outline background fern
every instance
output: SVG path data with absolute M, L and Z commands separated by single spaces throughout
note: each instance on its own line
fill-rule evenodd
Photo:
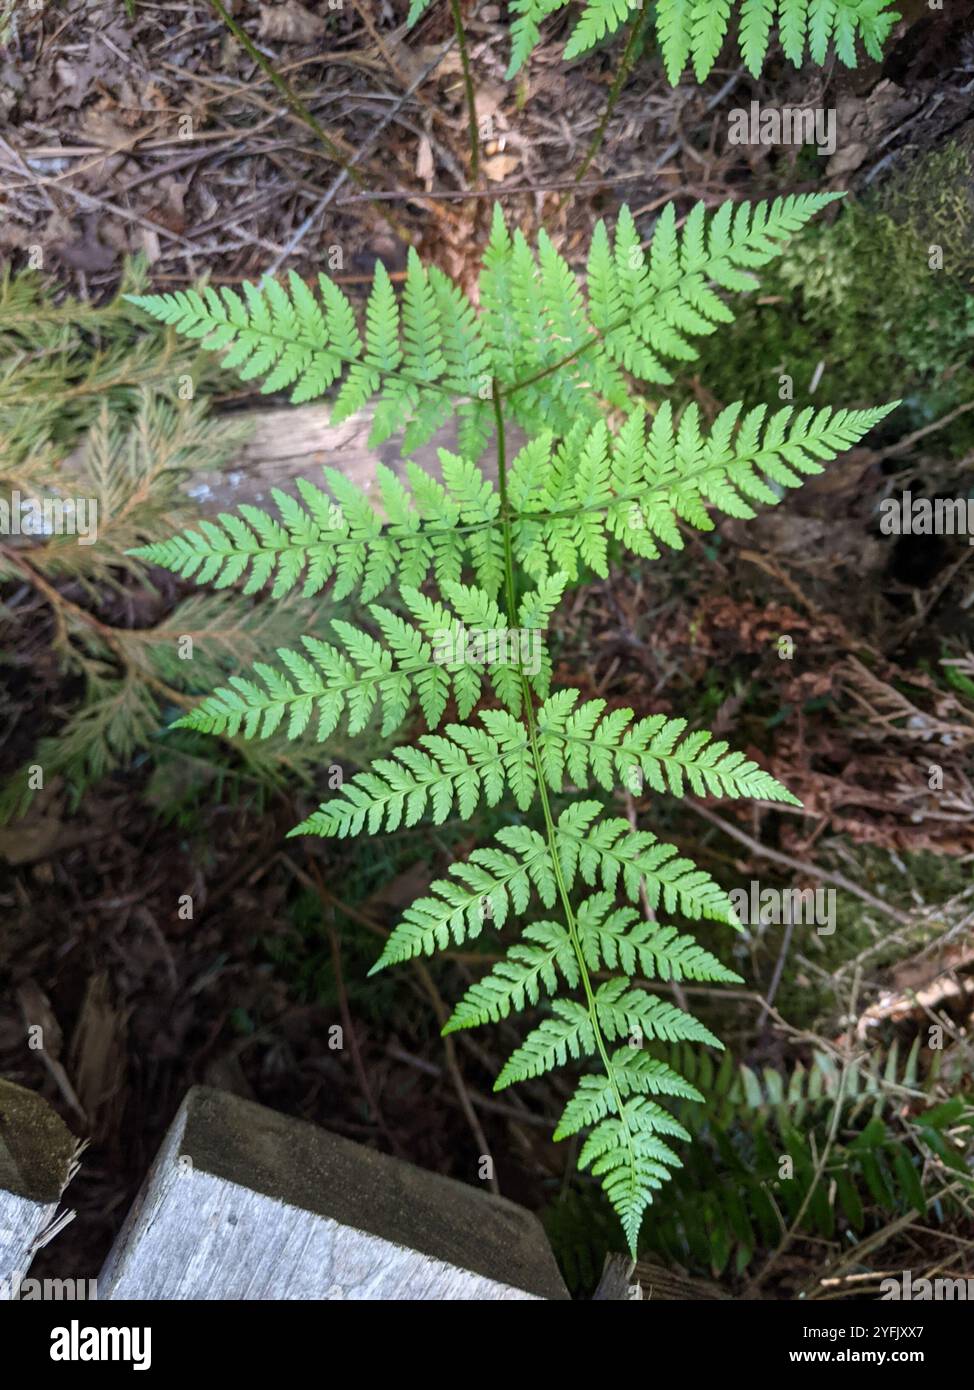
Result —
M 828 1053 L 818 1052 L 790 1069 L 735 1067 L 726 1055 L 718 1069 L 702 1054 L 669 1058 L 710 1098 L 706 1114 L 682 1116 L 697 1140 L 674 1184 L 673 1200 L 654 1212 L 646 1231 L 648 1247 L 674 1259 L 717 1274 L 730 1265 L 745 1270 L 759 1250 L 773 1248 L 786 1228 L 798 1219 L 801 1231 L 831 1240 L 843 1228 L 858 1238 L 879 1223 L 911 1210 L 942 1219 L 943 1192 L 958 1175 L 970 1186 L 969 1158 L 974 1144 L 974 1097 L 954 1091 L 949 1100 L 938 1100 L 937 1069 L 922 1079 L 918 1074 L 919 1037 L 905 1054 L 896 1042 L 850 1067 L 840 1085 L 840 1067 Z M 840 1122 L 821 1178 L 815 1183 L 818 1156 L 824 1152 L 835 1106 L 840 1105 Z M 791 1159 L 790 1175 L 782 1177 L 782 1159 Z
M 698 1273 L 729 1278 L 748 1274 L 796 1220 L 800 1234 L 827 1241 L 855 1241 L 912 1210 L 934 1226 L 969 1201 L 971 1155 L 974 1150 L 974 1098 L 941 1079 L 939 1066 L 920 1076 L 918 1039 L 905 1051 L 898 1042 L 873 1049 L 845 1074 L 839 1126 L 824 1171 L 816 1183 L 817 1159 L 827 1142 L 841 1069 L 828 1053 L 816 1050 L 806 1062 L 757 1068 L 735 1063 L 726 1052 L 717 1067 L 706 1053 L 683 1047 L 660 1052 L 660 1064 L 676 1067 L 707 1096 L 707 1109 L 675 1099 L 672 1109 L 694 1137 L 683 1167 L 675 1172 L 666 1202 L 652 1206 L 641 1234 L 639 1251 Z M 573 1293 L 591 1294 L 598 1282 L 605 1252 L 623 1250 L 611 1223 L 611 1209 L 597 1189 L 582 1189 L 554 1200 L 544 1213 L 545 1226 Z M 782 1159 L 791 1159 L 793 1176 L 782 1178 Z M 947 1191 L 960 1178 L 964 1185 L 957 1195 Z
M 840 62 L 851 69 L 858 65 L 859 45 L 870 58 L 881 61 L 883 44 L 901 14 L 889 7 L 894 0 L 654 0 L 653 19 L 667 77 L 673 86 L 679 82 L 689 62 L 699 83 L 712 71 L 733 22 L 742 62 L 753 75 L 760 75 L 773 36 L 777 38 L 788 60 L 798 69 L 808 56 L 818 67 L 825 64 L 831 46 Z M 636 20 L 649 0 L 584 0 L 563 53 L 565 60 L 574 59 Z M 512 0 L 511 55 L 506 77 L 515 77 L 540 41 L 543 21 L 568 6 L 571 0 Z M 414 24 L 428 8 L 432 0 L 412 0 L 407 23 Z
M 550 659 L 529 660 L 516 642 L 504 658 L 466 655 L 468 632 L 496 641 L 526 631 L 540 640 L 566 587 L 584 572 L 607 573 L 609 540 L 645 559 L 681 542 L 680 525 L 712 528 L 708 507 L 745 517 L 860 438 L 891 409 L 764 412 L 732 404 L 705 435 L 695 408 L 648 407 L 631 380 L 670 383 L 667 364 L 695 358 L 694 340 L 733 318 L 720 290 L 750 290 L 755 274 L 830 197 L 803 194 L 765 203 L 694 209 L 678 232 L 673 207 L 661 215 L 647 256 L 629 210 L 593 234 L 585 288 L 542 232 L 535 248 L 496 211 L 479 284 L 480 313 L 458 288 L 411 256 L 401 295 L 378 266 L 361 328 L 344 293 L 323 275 L 314 290 L 297 276 L 279 284 L 135 298 L 157 320 L 221 350 L 241 373 L 300 401 L 329 389 L 342 418 L 375 397 L 374 443 L 403 428 L 405 451 L 429 437 L 454 408 L 460 416 L 460 456 L 440 453 L 440 477 L 412 465 L 403 480 L 383 469 L 377 503 L 331 470 L 328 493 L 304 484 L 300 501 L 277 494 L 278 518 L 253 507 L 137 550 L 137 558 L 223 588 L 243 581 L 245 592 L 316 593 L 334 576 L 335 592 L 368 602 L 370 626 L 332 623 L 334 641 L 308 640 L 223 686 L 179 722 L 185 728 L 252 737 L 300 739 L 313 722 L 326 740 L 345 718 L 352 733 L 379 707 L 387 734 L 402 726 L 414 700 L 428 731 L 413 744 L 375 761 L 291 832 L 340 838 L 462 816 L 509 795 L 521 815 L 430 886 L 392 932 L 374 970 L 477 938 L 529 913 L 522 941 L 457 1005 L 446 1032 L 543 1006 L 545 1013 L 501 1069 L 497 1090 L 592 1057 L 556 1128 L 556 1140 L 587 1130 L 578 1162 L 600 1180 L 634 1251 L 646 1206 L 682 1161 L 676 1149 L 690 1129 L 655 1099 L 700 1096 L 676 1069 L 645 1051 L 646 1042 L 721 1044 L 699 1019 L 641 987 L 642 978 L 720 982 L 738 978 L 667 918 L 737 924 L 722 887 L 673 847 L 579 793 L 593 782 L 608 793 L 628 786 L 636 773 L 657 789 L 794 801 L 787 790 L 740 753 L 677 720 L 612 711 L 572 690 L 550 691 Z M 513 420 L 530 440 L 509 464 L 505 430 Z M 480 456 L 493 436 L 497 485 L 482 471 Z M 630 907 L 645 896 L 655 918 L 645 923 Z M 451 699 L 463 722 L 443 723 Z

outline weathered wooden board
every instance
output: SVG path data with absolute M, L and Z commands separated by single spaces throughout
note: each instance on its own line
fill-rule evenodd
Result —
M 185 1098 L 99 1280 L 99 1299 L 230 1299 L 511 1300 L 568 1298 L 540 1223 L 524 1209 L 466 1185 L 420 1169 L 223 1092 L 197 1086 Z
M 207 516 L 234 508 L 243 502 L 266 506 L 272 486 L 293 493 L 295 478 L 306 477 L 321 486 L 321 466 L 331 466 L 360 487 L 368 488 L 375 479 L 377 462 L 382 462 L 402 476 L 405 469 L 397 438 L 373 449 L 368 443 L 373 414 L 366 409 L 338 425 L 329 424 L 331 404 L 317 403 L 303 406 L 247 410 L 235 418 L 250 426 L 251 434 L 232 463 L 219 473 L 207 472 L 188 480 L 187 488 Z M 438 474 L 438 448 L 456 449 L 455 426 L 448 425 L 411 457 L 422 466 Z
M 599 1301 L 677 1301 L 724 1300 L 731 1296 L 708 1280 L 687 1276 L 652 1261 L 640 1261 L 636 1263 L 621 1254 L 609 1254 L 606 1259 L 601 1279 L 593 1298 Z
M 248 410 L 235 417 L 251 427 L 251 435 L 233 462 L 219 473 L 209 472 L 189 478 L 186 488 L 199 503 L 202 515 L 209 516 L 235 508 L 242 502 L 266 506 L 273 486 L 294 494 L 296 478 L 305 477 L 320 486 L 322 465 L 332 467 L 358 486 L 367 489 L 375 482 L 377 464 L 381 462 L 402 478 L 408 462 L 413 461 L 435 476 L 440 477 L 439 450 L 458 451 L 456 421 L 448 422 L 425 444 L 404 460 L 399 435 L 374 448 L 368 444 L 373 415 L 369 408 L 334 426 L 329 422 L 331 404 L 317 403 L 302 406 Z M 511 458 L 526 440 L 522 430 L 513 425 L 507 429 L 508 454 Z M 490 449 L 481 463 L 485 476 L 494 477 L 496 466 Z
M 32 1261 L 35 1243 L 52 1221 L 61 1195 L 70 1178 L 78 1143 L 62 1120 L 39 1095 L 0 1078 L 0 1300 L 7 1300 L 18 1275 L 25 1275 Z

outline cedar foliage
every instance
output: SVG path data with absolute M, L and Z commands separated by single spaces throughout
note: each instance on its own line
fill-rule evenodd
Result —
M 314 611 L 296 595 L 285 605 L 261 605 L 233 591 L 172 599 L 155 593 L 148 565 L 129 553 L 143 538 L 189 524 L 198 511 L 184 484 L 194 475 L 213 477 L 236 452 L 247 431 L 230 417 L 215 418 L 207 404 L 218 375 L 212 358 L 165 329 L 146 332 L 144 316 L 121 296 L 100 305 L 69 299 L 56 302 L 41 274 L 6 272 L 0 278 L 0 511 L 10 530 L 0 537 L 0 582 L 9 598 L 0 608 L 5 676 L 2 712 L 7 775 L 0 782 L 0 823 L 21 816 L 60 780 L 72 806 L 97 780 L 150 758 L 154 770 L 146 795 L 163 815 L 183 814 L 214 784 L 227 797 L 281 787 L 284 768 L 290 781 L 310 782 L 310 763 L 289 743 L 216 742 L 185 732 L 160 738 L 160 726 L 231 672 L 236 661 L 269 655 L 285 635 L 318 630 L 330 611 Z M 85 543 L 57 516 L 52 531 L 43 530 L 41 505 L 82 502 L 93 529 Z M 127 265 L 122 286 L 144 288 L 145 268 L 138 260 Z M 28 699 L 16 699 L 18 685 L 30 691 Z

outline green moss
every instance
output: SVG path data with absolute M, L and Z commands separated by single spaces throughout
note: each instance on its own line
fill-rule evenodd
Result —
M 942 152 L 933 155 L 919 156 L 908 166 L 888 180 L 877 199 L 882 211 L 897 224 L 907 228 L 924 243 L 943 246 L 947 274 L 959 277 L 969 289 L 974 285 L 974 165 L 967 143 L 974 151 L 974 140 L 965 143 L 955 142 Z
M 972 228 L 974 216 L 961 174 L 967 167 L 967 154 L 956 147 L 929 160 L 920 174 L 892 182 L 882 197 L 846 204 L 833 224 L 812 226 L 761 279 L 761 286 L 717 344 L 707 343 L 692 371 L 722 401 L 776 402 L 789 399 L 782 377 L 790 377 L 795 405 L 809 404 L 861 406 L 878 399 L 903 398 L 904 406 L 895 418 L 897 435 L 931 422 L 972 397 L 974 390 L 971 347 L 974 325 Z M 966 416 L 939 436 L 946 453 L 954 457 L 974 443 L 974 423 Z M 932 247 L 943 248 L 943 268 L 931 268 Z

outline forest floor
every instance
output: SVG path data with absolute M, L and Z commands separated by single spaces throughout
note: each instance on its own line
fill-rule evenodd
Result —
M 543 226 L 563 255 L 580 268 L 596 220 L 627 202 L 645 229 L 659 207 L 821 189 L 866 190 L 968 125 L 974 108 L 974 27 L 941 15 L 899 25 L 886 62 L 797 74 L 781 60 L 756 81 L 727 55 L 704 85 L 669 87 L 654 57 L 636 63 L 591 159 L 619 56 L 611 46 L 566 66 L 559 19 L 516 81 L 506 83 L 507 29 L 498 5 L 464 3 L 481 132 L 480 175 L 473 179 L 463 75 L 446 5 L 405 31 L 406 0 L 346 0 L 344 6 L 238 3 L 228 7 L 292 91 L 288 100 L 206 3 L 63 3 L 36 22 L 16 7 L 0 27 L 0 259 L 20 269 L 39 245 L 53 292 L 101 302 L 118 287 L 126 258 L 141 255 L 158 290 L 328 268 L 353 296 L 365 294 L 376 258 L 401 273 L 409 245 L 470 288 L 495 199 L 529 236 Z M 159 819 L 138 765 L 87 791 L 79 809 L 57 793 L 38 816 L 0 828 L 0 980 L 11 1006 L 0 1013 L 0 1071 L 46 1094 L 90 1144 L 67 1200 L 79 1214 L 56 1248 L 79 1277 L 96 1272 L 187 1086 L 205 1080 L 452 1176 L 467 1176 L 486 1142 L 504 1195 L 540 1211 L 559 1198 L 572 1168 L 549 1137 L 558 1093 L 540 1085 L 502 1103 L 490 1094 L 505 1035 L 441 1041 L 435 1019 L 472 973 L 461 957 L 427 975 L 364 983 L 376 946 L 401 911 L 472 839 L 463 825 L 391 836 L 361 852 L 285 840 L 298 808 L 279 795 L 265 806 L 205 804 L 178 818 Z M 690 717 L 757 758 L 804 800 L 804 814 L 681 807 L 665 811 L 667 835 L 715 874 L 838 888 L 842 943 L 755 934 L 747 953 L 748 989 L 731 1002 L 706 1001 L 741 1060 L 763 1067 L 864 1032 L 878 1016 L 908 1045 L 934 1008 L 969 1037 L 973 979 L 974 663 L 969 639 L 974 577 L 968 545 L 897 544 L 878 533 L 874 505 L 891 478 L 967 477 L 971 454 L 938 448 L 949 420 L 871 438 L 786 505 L 746 524 L 728 520 L 676 556 L 578 589 L 560 621 L 556 664 L 587 697 Z M 774 102 L 837 108 L 846 133 L 834 155 L 727 142 L 729 110 Z M 56 680 L 10 687 L 28 725 L 49 727 L 63 694 Z M 822 1251 L 798 1239 L 768 1283 L 788 1295 L 816 1268 Z M 228 412 L 269 402 L 227 381 L 215 399 Z M 915 1268 L 935 1257 L 936 1232 L 905 1231 Z M 711 416 L 723 403 L 692 370 L 684 389 Z M 173 881 L 192 885 L 195 920 L 181 920 L 171 905 Z M 24 1050 L 25 1022 L 58 1041 L 39 1056 Z M 945 794 L 931 792 L 929 768 L 938 760 L 951 766 Z M 329 1029 L 351 1022 L 353 1047 L 330 1051 Z

